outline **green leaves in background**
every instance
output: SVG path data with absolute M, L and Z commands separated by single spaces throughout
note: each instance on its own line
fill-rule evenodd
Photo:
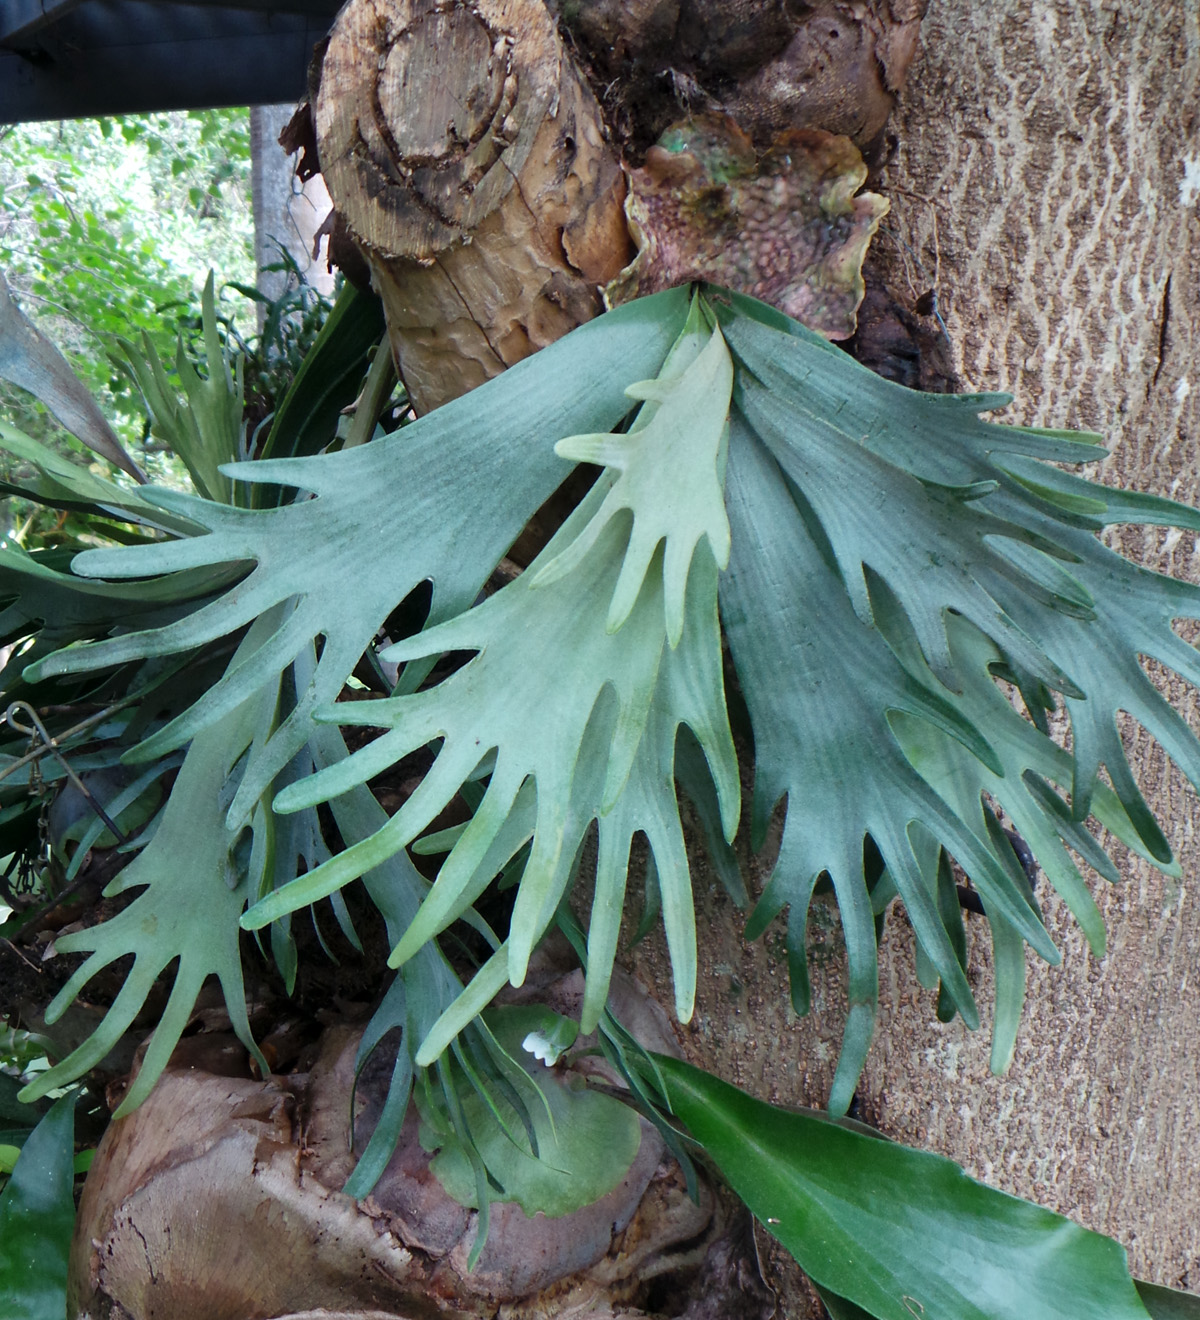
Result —
M 24 317 L 12 299 L 4 274 L 0 270 L 0 377 L 32 393 L 44 403 L 64 427 L 95 452 L 140 481 L 146 477 L 125 451 L 91 395 L 56 348 Z
M 824 1120 L 775 1108 L 683 1062 L 655 1055 L 668 1103 L 766 1229 L 778 1238 L 823 1292 L 831 1294 L 837 1320 L 856 1316 L 853 1306 L 877 1320 L 912 1320 L 914 1315 L 972 1320 L 1144 1320 L 1147 1313 L 1128 1271 L 1123 1247 L 1054 1213 L 976 1183 L 949 1160 L 852 1131 Z M 846 1299 L 853 1307 L 838 1311 L 837 1299 Z
M 74 1163 L 73 1144 L 75 1095 L 66 1095 L 58 1100 L 26 1140 L 11 1176 L 0 1195 L 0 1292 L 5 1314 L 19 1320 L 63 1320 L 66 1310 L 67 1259 L 76 1216 L 73 1198 Z
M 128 447 L 140 442 L 143 420 L 136 384 L 106 356 L 116 337 L 136 338 L 145 330 L 160 357 L 171 359 L 178 330 L 196 295 L 191 272 L 216 267 L 229 279 L 254 283 L 248 111 L 233 109 L 18 125 L 6 132 L 0 164 L 0 264 L 39 330 L 55 340 Z M 9 419 L 43 439 L 48 431 L 28 398 L 0 395 L 0 408 L 9 407 Z

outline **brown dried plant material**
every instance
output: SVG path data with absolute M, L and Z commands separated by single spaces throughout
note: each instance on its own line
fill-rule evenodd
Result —
M 481 0 L 469 7 L 432 0 L 350 0 L 334 26 L 322 67 L 315 114 L 320 159 L 330 195 L 368 261 L 384 302 L 393 350 L 413 402 L 422 413 L 488 379 L 602 310 L 599 288 L 621 269 L 632 252 L 622 210 L 625 186 L 618 160 L 606 141 L 600 108 L 569 56 L 542 0 Z
M 727 116 L 708 115 L 673 126 L 647 154 L 644 167 L 631 171 L 627 212 L 639 245 L 638 257 L 609 288 L 610 301 L 619 302 L 692 280 L 706 280 L 764 300 L 830 339 L 845 339 L 855 332 L 857 308 L 863 296 L 862 259 L 889 203 L 871 192 L 855 195 L 867 176 L 860 152 L 848 138 L 816 130 L 791 130 L 777 136 L 768 150 L 757 154 L 747 135 Z
M 680 112 L 726 111 L 761 145 L 784 129 L 810 127 L 847 135 L 866 153 L 873 154 L 913 58 L 927 0 L 647 0 L 590 0 L 585 5 L 558 0 L 562 18 L 590 63 L 596 83 L 633 151 L 644 150 Z
M 527 1216 L 516 1203 L 494 1203 L 490 1237 L 475 1271 L 466 1268 L 479 1217 L 450 1198 L 430 1167 L 415 1110 L 410 1112 L 395 1152 L 370 1196 L 358 1203 L 340 1191 L 379 1120 L 391 1080 L 391 1060 L 373 1057 L 354 1083 L 360 1027 L 336 1026 L 325 1031 L 311 1072 L 257 1081 L 248 1077 L 246 1050 L 228 1033 L 185 1038 L 150 1097 L 129 1116 L 110 1125 L 100 1144 L 80 1205 L 70 1264 L 70 1315 L 81 1320 L 276 1320 L 339 1316 L 363 1320 L 492 1320 L 500 1305 L 509 1320 L 621 1315 L 636 1320 L 650 1296 L 670 1296 L 654 1306 L 656 1320 L 686 1315 L 692 1320 L 764 1320 L 770 1298 L 758 1279 L 746 1215 L 701 1179 L 698 1204 L 688 1197 L 684 1178 L 654 1128 L 643 1120 L 641 1145 L 623 1181 L 599 1201 L 563 1217 Z M 630 978 L 616 974 L 613 999 L 629 1029 L 651 1049 L 677 1051 L 666 1015 Z M 583 977 L 545 956 L 532 963 L 528 984 L 505 997 L 539 1002 L 578 1014 Z M 586 1055 L 569 1068 L 606 1086 L 617 1081 L 602 1060 Z

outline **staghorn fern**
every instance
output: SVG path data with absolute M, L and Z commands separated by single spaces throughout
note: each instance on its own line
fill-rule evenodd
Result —
M 986 423 L 1003 396 L 926 397 L 887 383 L 770 308 L 714 290 L 693 305 L 678 291 L 629 304 L 412 427 L 349 453 L 225 467 L 226 478 L 300 488 L 316 497 L 258 511 L 155 491 L 140 495 L 177 539 L 80 555 L 73 567 L 88 579 L 133 579 L 149 608 L 156 574 L 189 572 L 208 589 L 188 615 L 39 657 L 24 673 L 32 684 L 208 646 L 252 623 L 251 636 L 220 680 L 145 740 L 133 755 L 153 758 L 193 740 L 189 756 L 258 701 L 274 713 L 246 747 L 224 830 L 364 792 L 367 780 L 413 748 L 438 745 L 432 770 L 394 817 L 342 831 L 347 848 L 291 883 L 262 885 L 242 924 L 258 929 L 350 882 L 408 862 L 403 853 L 463 786 L 487 781 L 471 822 L 426 844 L 449 847 L 435 886 L 388 928 L 409 987 L 420 985 L 433 938 L 472 905 L 496 874 L 525 855 L 510 932 L 462 993 L 442 978 L 432 1010 L 407 1023 L 415 1065 L 433 1065 L 506 981 L 522 979 L 531 949 L 565 902 L 580 845 L 596 822 L 600 864 L 590 928 L 585 1028 L 600 1020 L 616 945 L 632 836 L 646 833 L 656 862 L 681 1017 L 689 1014 L 696 972 L 694 921 L 674 778 L 687 772 L 719 842 L 738 822 L 737 780 L 722 691 L 717 604 L 755 736 L 754 842 L 781 799 L 788 800 L 780 857 L 748 927 L 756 935 L 786 906 L 794 1001 L 806 1008 L 805 920 L 817 881 L 831 879 L 847 938 L 850 1013 L 830 1108 L 845 1109 L 871 1039 L 877 995 L 877 916 L 899 893 L 946 1004 L 976 1023 L 946 852 L 967 870 L 990 915 L 999 971 L 995 1066 L 1006 1063 L 1023 992 L 1022 940 L 1050 961 L 1058 957 L 995 814 L 1001 808 L 1029 841 L 1096 948 L 1102 940 L 1095 909 L 1065 848 L 1116 876 L 1084 822 L 1089 815 L 1168 868 L 1170 852 L 1132 777 L 1115 729 L 1119 708 L 1141 720 L 1196 783 L 1200 744 L 1142 673 L 1138 655 L 1153 655 L 1194 683 L 1200 664 L 1170 623 L 1200 614 L 1200 591 L 1128 564 L 1096 539 L 1103 526 L 1131 520 L 1200 527 L 1200 515 L 1167 501 L 1109 491 L 1057 468 L 1102 456 L 1093 438 Z M 496 594 L 470 607 L 504 550 L 569 469 L 564 459 L 603 463 L 607 470 L 532 567 Z M 423 580 L 434 583 L 429 627 L 391 652 L 411 666 L 390 699 L 330 704 L 392 610 Z M 387 730 L 349 759 L 330 754 L 319 719 Z M 1044 714 L 1059 692 L 1072 725 L 1073 752 L 1051 739 Z M 474 656 L 435 685 L 421 688 L 430 658 L 453 650 Z M 87 936 L 110 952 L 139 950 L 117 918 Z M 1030 705 L 1021 717 L 995 685 L 1011 679 Z M 291 673 L 296 699 L 277 710 L 281 678 Z M 644 404 L 626 432 L 619 429 L 630 395 Z M 291 772 L 308 750 L 315 775 Z

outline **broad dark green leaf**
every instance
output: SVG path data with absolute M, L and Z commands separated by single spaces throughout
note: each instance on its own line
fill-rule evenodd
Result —
M 17 1320 L 63 1320 L 65 1315 L 68 1256 L 76 1216 L 73 1198 L 73 1144 L 75 1095 L 60 1098 L 26 1140 L 15 1168 L 0 1198 L 0 1302 L 5 1316 Z
M 339 415 L 354 399 L 369 364 L 371 348 L 380 341 L 386 330 L 380 299 L 372 292 L 360 290 L 347 281 L 276 413 L 260 456 L 262 460 L 313 455 L 333 440 Z
M 1136 1287 L 1143 1303 L 1153 1320 L 1200 1320 L 1200 1295 L 1179 1291 L 1139 1280 L 1135 1280 Z
M 655 1055 L 670 1105 L 762 1224 L 779 1239 L 816 1284 L 880 1320 L 946 1317 L 951 1320 L 1146 1320 L 1147 1313 L 1130 1278 L 1122 1246 L 1053 1213 L 972 1181 L 950 1160 L 848 1131 L 837 1125 L 778 1109 L 678 1060 Z

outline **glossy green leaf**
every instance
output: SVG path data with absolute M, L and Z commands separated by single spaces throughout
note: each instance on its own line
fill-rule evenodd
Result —
M 261 453 L 262 460 L 315 454 L 333 441 L 341 411 L 353 402 L 370 361 L 371 350 L 387 332 L 379 298 L 370 290 L 361 290 L 347 281 L 285 396 L 279 403 Z
M 66 1310 L 68 1255 L 74 1226 L 73 1171 L 74 1094 L 59 1099 L 26 1140 L 12 1174 L 0 1196 L 0 1297 L 4 1304 L 4 1314 L 16 1320 L 63 1320 Z
M 880 1320 L 913 1320 L 914 1316 L 982 1320 L 1147 1320 L 1119 1244 L 1053 1213 L 973 1181 L 949 1160 L 871 1137 L 808 1116 L 777 1109 L 681 1061 L 655 1055 L 670 1106 L 766 1229 L 778 1238 L 817 1285 Z
M 1142 1281 L 1136 1279 L 1135 1284 L 1143 1304 L 1153 1320 L 1200 1320 L 1200 1295 L 1172 1289 Z

